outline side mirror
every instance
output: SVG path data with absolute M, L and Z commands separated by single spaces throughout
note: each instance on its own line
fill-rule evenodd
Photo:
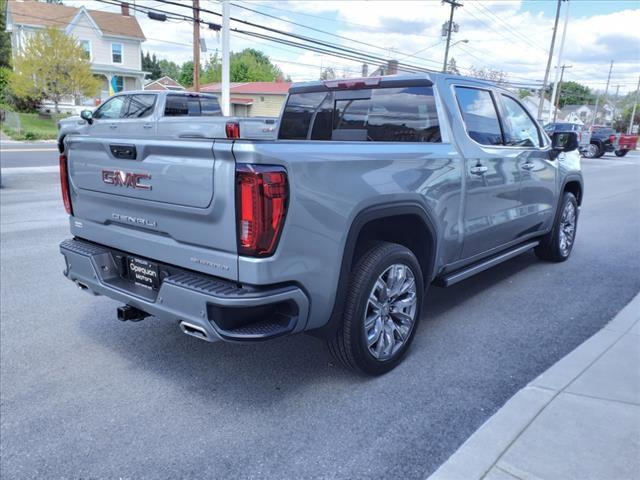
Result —
M 82 110 L 80 114 L 81 118 L 88 122 L 87 123 L 91 125 L 93 122 L 93 115 L 91 110 Z
M 556 153 L 556 155 L 562 152 L 567 152 L 572 151 L 578 149 L 579 144 L 577 132 L 554 132 L 551 138 L 552 142 L 552 148 Z

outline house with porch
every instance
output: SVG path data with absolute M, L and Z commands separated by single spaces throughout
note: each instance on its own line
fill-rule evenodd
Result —
M 30 0 L 12 0 L 7 3 L 6 29 L 11 35 L 11 43 L 14 54 L 21 51 L 29 37 L 38 31 L 51 26 L 59 28 L 67 34 L 76 38 L 85 51 L 91 65 L 91 71 L 102 81 L 102 87 L 96 98 L 74 99 L 68 98 L 61 107 L 63 111 L 76 111 L 83 105 L 96 105 L 117 91 L 142 90 L 146 73 L 141 69 L 141 43 L 146 40 L 137 19 L 130 15 L 128 4 L 122 4 L 120 12 L 112 12 L 93 10 L 80 6 L 47 3 Z

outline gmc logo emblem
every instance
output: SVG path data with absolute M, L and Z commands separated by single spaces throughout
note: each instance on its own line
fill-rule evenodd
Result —
M 152 186 L 147 184 L 141 183 L 144 180 L 151 179 L 151 175 L 144 173 L 125 172 L 120 170 L 102 170 L 102 181 L 106 184 L 136 189 L 151 190 Z

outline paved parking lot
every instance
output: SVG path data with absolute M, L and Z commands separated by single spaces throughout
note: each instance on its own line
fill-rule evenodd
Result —
M 251 345 L 209 344 L 181 334 L 177 326 L 150 318 L 137 324 L 117 322 L 114 301 L 82 293 L 62 277 L 63 262 L 57 244 L 69 236 L 55 172 L 12 170 L 20 162 L 3 163 L 1 201 L 1 280 L 0 475 L 4 478 L 363 478 L 425 478 L 514 393 L 597 331 L 640 290 L 640 153 L 620 159 L 611 155 L 584 162 L 586 191 L 573 258 L 561 265 L 543 263 L 529 253 L 450 288 L 430 290 L 419 331 L 406 362 L 389 374 L 375 379 L 359 377 L 334 366 L 322 342 L 304 335 Z M 57 164 L 54 150 L 41 160 L 36 165 Z

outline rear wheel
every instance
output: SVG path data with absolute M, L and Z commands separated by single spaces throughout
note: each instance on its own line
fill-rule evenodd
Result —
M 383 374 L 395 367 L 402 359 L 415 335 L 424 293 L 423 280 L 420 266 L 414 254 L 404 246 L 385 242 L 375 244 L 361 257 L 351 275 L 342 323 L 333 338 L 329 340 L 329 348 L 334 357 L 349 368 L 373 375 Z
M 614 153 L 616 157 L 623 157 L 627 154 L 629 150 L 616 150 Z
M 539 245 L 535 248 L 535 253 L 539 258 L 556 262 L 562 262 L 568 259 L 572 250 L 575 240 L 578 216 L 578 205 L 575 196 L 569 192 L 565 191 L 560 209 L 552 229 L 541 241 Z
M 584 152 L 584 156 L 587 158 L 597 158 L 601 157 L 604 153 L 604 150 L 596 143 L 591 143 L 585 148 Z

